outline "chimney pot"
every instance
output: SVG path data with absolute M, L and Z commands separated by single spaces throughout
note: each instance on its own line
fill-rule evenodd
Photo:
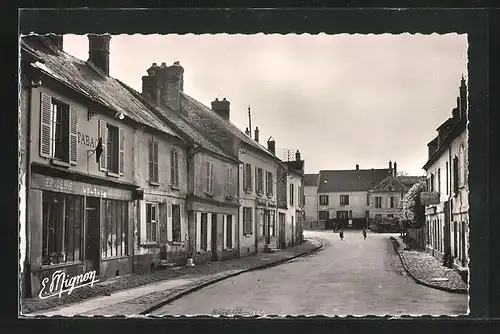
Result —
M 299 150 L 297 150 L 295 154 L 296 161 L 300 161 L 301 159 L 301 155 Z
M 256 142 L 259 142 L 259 130 L 257 126 L 255 129 L 255 133 L 254 138 Z
M 178 61 L 176 61 L 172 64 L 175 66 L 180 66 L 180 62 Z
M 356 171 L 359 172 L 359 164 L 356 164 Z
M 230 119 L 230 103 L 224 98 L 221 102 L 218 98 L 214 98 L 216 99 L 211 103 L 213 111 L 223 118 L 229 121 Z
M 108 34 L 100 35 L 92 34 L 88 34 L 89 46 L 89 59 L 92 63 L 103 71 L 107 75 L 109 75 L 109 48 L 111 36 Z
M 157 63 L 152 63 L 153 68 L 154 67 L 157 67 Z
M 166 62 L 162 62 L 161 65 L 161 67 L 164 67 L 162 68 L 166 67 Z
M 274 139 L 271 138 L 273 137 L 270 137 L 267 142 L 268 149 L 273 155 L 277 154 L 275 152 L 275 143 Z
M 394 176 L 397 176 L 397 164 L 398 163 L 394 162 Z

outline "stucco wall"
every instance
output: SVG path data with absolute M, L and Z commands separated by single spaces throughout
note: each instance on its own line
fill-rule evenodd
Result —
M 367 200 L 366 200 L 368 192 L 366 191 L 362 191 L 358 192 L 352 192 L 330 193 L 318 193 L 318 202 L 319 204 L 319 196 L 324 195 L 329 195 L 329 206 L 318 205 L 318 211 L 326 210 L 330 212 L 330 218 L 337 218 L 337 211 L 348 211 L 352 210 L 352 217 L 353 219 L 366 217 L 366 211 L 371 208 L 367 205 Z M 349 205 L 340 206 L 340 195 L 349 195 Z
M 393 214 L 396 219 L 398 212 L 398 206 L 401 199 L 401 192 L 370 192 L 370 218 L 375 218 L 375 214 L 381 214 L 383 218 L 387 218 L 387 214 Z M 375 203 L 375 197 L 381 197 L 381 208 L 376 208 Z M 390 197 L 394 197 L 394 204 L 393 208 L 390 207 Z
M 304 190 L 305 198 L 305 217 L 306 221 L 314 221 L 318 220 L 318 200 L 317 187 L 315 186 L 306 186 Z

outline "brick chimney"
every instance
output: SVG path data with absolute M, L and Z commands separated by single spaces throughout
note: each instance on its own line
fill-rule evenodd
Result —
M 48 35 L 46 35 L 45 38 L 57 49 L 61 51 L 63 51 L 63 37 L 62 35 L 50 34 Z
M 460 88 L 460 114 L 461 118 L 465 118 L 466 117 L 467 105 L 467 86 L 464 78 L 462 74 L 462 76 Z
M 257 126 L 255 129 L 254 135 L 254 139 L 258 144 L 259 140 L 259 130 Z
M 394 162 L 394 170 L 393 168 L 394 174 L 392 175 L 397 176 L 397 164 L 398 163 Z
M 392 175 L 392 161 L 389 161 L 389 174 Z
M 249 136 L 250 136 L 250 131 L 248 127 L 246 127 L 245 132 L 246 135 Z
M 158 68 L 157 63 L 153 63 L 151 67 L 147 71 L 148 75 L 142 77 L 142 95 L 146 96 L 153 100 L 158 104 L 160 104 L 160 98 L 161 96 L 160 91 L 160 87 L 158 78 L 156 75 L 156 71 Z
M 296 161 L 300 161 L 301 159 L 301 155 L 299 150 L 297 150 L 295 154 L 295 159 Z
M 212 110 L 222 117 L 223 118 L 229 121 L 230 119 L 230 102 L 225 99 L 224 97 L 222 101 L 219 101 L 217 97 L 211 104 L 212 108 Z
M 267 146 L 269 151 L 274 155 L 276 154 L 275 149 L 275 142 L 273 138 L 271 137 L 270 137 L 267 142 Z
M 88 34 L 89 44 L 89 61 L 90 61 L 107 75 L 109 75 L 109 60 L 110 42 L 111 36 L 106 34 L 107 35 L 102 35 Z
M 176 111 L 180 111 L 180 94 L 183 90 L 183 77 L 184 69 L 177 60 L 172 66 L 167 66 L 165 62 L 162 62 L 160 67 L 155 62 L 147 71 L 148 75 L 142 77 L 142 94 L 149 97 L 158 103 L 169 107 Z

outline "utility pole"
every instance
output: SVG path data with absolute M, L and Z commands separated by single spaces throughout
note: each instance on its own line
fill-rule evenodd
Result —
M 250 138 L 252 138 L 252 129 L 251 116 L 251 112 L 250 105 L 248 105 L 248 114 L 249 124 L 249 128 Z
M 292 150 L 290 149 L 285 149 L 284 152 L 284 160 L 288 162 L 290 162 L 291 154 L 292 154 Z

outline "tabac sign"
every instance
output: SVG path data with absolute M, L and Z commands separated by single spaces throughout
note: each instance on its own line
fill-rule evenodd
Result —
M 436 192 L 421 192 L 420 195 L 420 200 L 422 205 L 436 205 L 440 203 L 440 193 Z

